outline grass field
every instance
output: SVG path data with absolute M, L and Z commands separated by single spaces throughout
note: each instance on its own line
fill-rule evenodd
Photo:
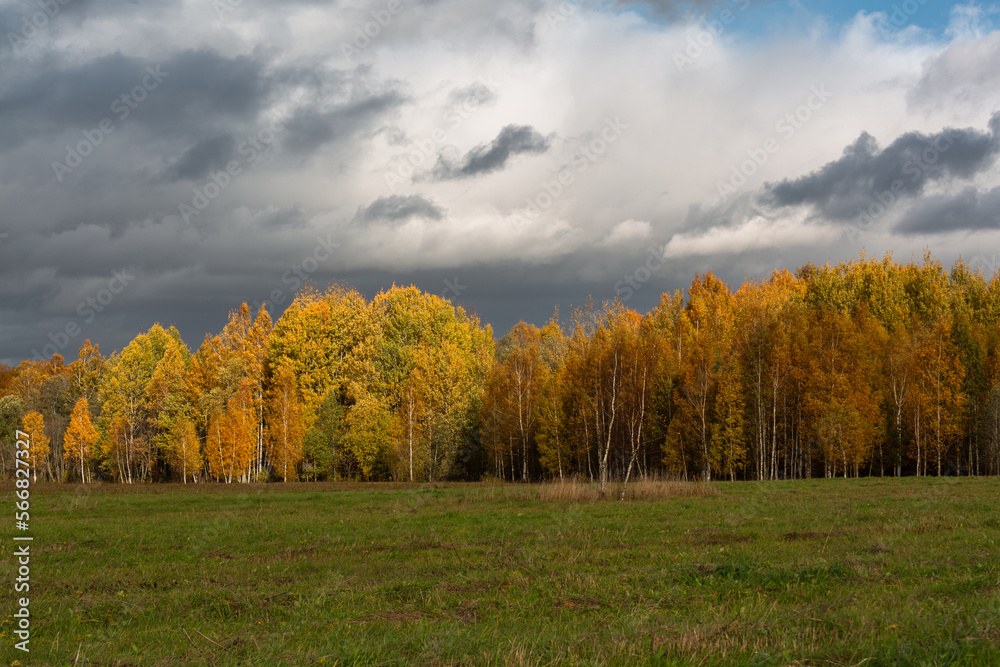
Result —
M 13 548 L 4 547 L 3 574 L 9 593 L 2 633 L 4 664 L 64 665 L 549 664 L 740 664 L 753 665 L 1000 664 L 1000 479 L 906 479 L 670 485 L 659 498 L 601 501 L 544 487 L 473 485 L 320 485 L 84 487 L 37 485 L 32 490 L 32 651 L 28 660 L 13 648 Z M 12 545 L 14 496 L 9 482 L 1 494 L 11 513 L 3 538 Z

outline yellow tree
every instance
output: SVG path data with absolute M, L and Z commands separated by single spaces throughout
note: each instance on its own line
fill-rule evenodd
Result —
M 236 309 L 230 312 L 229 320 L 218 337 L 217 347 L 219 356 L 225 371 L 228 389 L 221 393 L 232 395 L 235 386 L 244 381 L 249 389 L 250 404 L 248 410 L 252 416 L 251 427 L 254 446 L 247 476 L 252 478 L 262 471 L 264 463 L 264 440 L 265 364 L 272 327 L 272 321 L 265 307 L 261 306 L 255 318 L 248 305 L 245 301 Z
M 918 366 L 920 356 L 918 351 L 914 358 L 915 363 L 913 372 L 915 377 L 911 390 L 907 393 L 905 404 L 908 414 L 908 422 L 911 438 L 910 453 L 915 459 L 917 476 L 926 475 L 928 456 L 928 441 L 929 421 L 934 413 L 933 396 L 933 391 L 927 377 Z
M 407 477 L 410 482 L 415 480 L 415 469 L 423 469 L 426 464 L 420 457 L 421 450 L 419 443 L 421 427 L 420 418 L 425 412 L 425 407 L 421 402 L 419 391 L 412 381 L 407 381 L 402 392 L 401 401 L 393 417 L 391 428 L 391 439 L 394 445 L 394 475 L 396 479 Z M 494 407 L 498 404 L 488 400 L 483 403 Z
M 67 466 L 78 466 L 80 479 L 83 483 L 87 482 L 87 471 L 91 462 L 95 446 L 99 438 L 99 434 L 91 422 L 88 398 L 80 398 L 76 403 L 71 415 L 70 425 L 65 435 L 63 456 Z
M 742 470 L 746 460 L 745 431 L 745 403 L 743 394 L 744 384 L 740 365 L 731 358 L 721 372 L 718 384 L 718 391 L 714 407 L 714 421 L 716 426 L 713 430 L 710 453 L 717 470 L 720 474 L 729 476 L 730 480 L 735 480 L 736 474 Z
M 174 326 L 166 330 L 156 323 L 147 333 L 138 335 L 118 354 L 111 357 L 106 364 L 99 389 L 99 395 L 102 402 L 101 418 L 109 435 L 103 465 L 117 479 L 129 483 L 147 478 L 155 461 L 153 457 L 152 440 L 157 434 L 156 415 L 150 404 L 148 388 L 160 361 L 171 347 L 171 340 L 183 349 L 183 342 Z
M 250 469 L 255 447 L 254 429 L 255 423 L 255 415 L 252 398 L 252 385 L 245 378 L 240 384 L 238 390 L 227 401 L 225 411 L 212 417 L 206 445 L 206 457 L 210 474 L 217 479 L 229 483 L 240 480 L 249 481 Z
M 653 385 L 656 380 L 664 347 L 662 339 L 657 335 L 654 318 L 645 318 L 631 310 L 612 310 L 609 314 L 609 327 L 612 337 L 618 340 L 621 356 L 622 396 L 620 411 L 621 434 L 625 444 L 623 455 L 628 461 L 624 476 L 620 498 L 624 499 L 627 485 L 637 464 L 641 474 L 645 476 L 645 437 L 652 401 Z
M 223 433 L 224 426 L 223 422 L 224 412 L 217 412 L 210 415 L 204 449 L 204 457 L 208 475 L 218 481 L 231 482 L 231 478 L 226 474 L 226 454 L 224 450 L 225 444 Z M 228 428 L 228 424 L 224 425 Z
M 456 474 L 454 453 L 445 455 L 436 465 L 434 455 L 467 443 L 475 421 L 492 355 L 492 332 L 475 317 L 438 296 L 424 293 L 414 287 L 394 287 L 377 295 L 359 319 L 359 342 L 345 358 L 343 366 L 346 381 L 342 389 L 348 402 L 354 401 L 343 418 L 347 430 L 343 440 L 345 447 L 358 452 L 368 461 L 378 461 L 379 471 L 391 471 L 398 478 L 416 476 L 419 467 L 425 475 Z M 423 361 L 453 354 L 458 368 L 469 371 L 468 393 L 461 402 L 435 402 L 449 394 L 428 381 L 444 378 L 436 369 L 436 361 L 416 372 L 418 351 L 425 355 Z M 447 407 L 449 415 L 443 418 L 437 410 Z M 379 438 L 388 438 L 392 444 L 379 443 Z
M 446 338 L 438 346 L 422 345 L 413 352 L 414 366 L 410 379 L 423 409 L 420 417 L 423 452 L 422 458 L 426 461 L 425 474 L 428 481 L 446 478 L 453 470 L 458 443 L 463 422 L 468 416 L 471 401 L 480 378 L 469 357 L 463 354 L 457 342 Z
M 182 479 L 186 482 L 188 457 L 173 450 L 188 447 L 187 443 L 178 442 L 176 438 L 188 435 L 185 428 L 174 428 L 177 422 L 188 419 L 191 410 L 187 390 L 187 362 L 189 355 L 185 345 L 170 337 L 167 342 L 163 356 L 157 363 L 152 377 L 146 387 L 147 409 L 151 416 L 152 435 L 151 441 L 157 451 L 163 452 L 164 458 L 173 469 L 171 461 L 178 462 L 185 469 L 182 473 Z
M 254 472 L 253 465 L 256 452 L 257 432 L 257 407 L 254 393 L 255 383 L 252 378 L 246 377 L 240 382 L 237 392 L 228 400 L 224 421 L 229 426 L 225 443 L 230 459 L 230 476 L 237 476 L 244 482 L 252 481 Z
M 503 439 L 511 447 L 516 439 L 520 466 L 520 479 L 527 482 L 529 478 L 529 462 L 535 446 L 538 402 L 547 380 L 548 370 L 540 355 L 541 334 L 535 326 L 521 321 L 512 328 L 501 340 L 498 347 L 496 363 L 492 366 L 487 382 L 490 399 L 494 403 L 487 409 L 495 409 L 498 422 L 487 434 L 487 446 L 496 452 L 503 448 Z M 514 453 L 513 449 L 510 453 L 512 464 L 512 480 Z
M 181 472 L 182 482 L 186 484 L 189 476 L 197 483 L 203 464 L 198 435 L 194 423 L 188 415 L 182 415 L 171 424 L 170 445 L 166 451 L 168 463 L 176 471 Z
M 695 279 L 689 291 L 688 300 L 679 320 L 679 337 L 683 353 L 680 360 L 678 390 L 678 403 L 683 418 L 689 425 L 689 436 L 696 438 L 701 461 L 703 479 L 710 482 L 712 465 L 710 449 L 714 399 L 717 385 L 730 350 L 733 324 L 730 292 L 727 286 L 713 275 L 709 273 Z
M 739 376 L 745 383 L 747 400 L 743 402 L 753 457 L 752 468 L 758 480 L 764 480 L 770 467 L 766 464 L 771 421 L 769 417 L 770 389 L 768 379 L 775 346 L 771 336 L 771 311 L 766 286 L 754 281 L 747 281 L 734 296 L 734 329 L 733 354 L 737 357 L 739 368 L 727 363 L 725 399 L 729 404 L 720 417 L 732 419 L 729 408 L 738 397 L 733 382 Z M 729 437 L 723 437 L 716 442 L 726 442 Z
M 541 386 L 536 406 L 537 435 L 536 441 L 541 467 L 551 474 L 558 474 L 561 480 L 570 469 L 571 461 L 571 450 L 566 423 L 564 395 L 566 391 L 566 374 L 563 369 L 568 342 L 558 321 L 558 309 L 550 321 L 539 331 L 540 337 L 539 351 L 546 368 L 545 379 Z
M 38 468 L 43 467 L 48 471 L 49 440 L 44 431 L 44 420 L 42 415 L 35 410 L 24 415 L 22 422 L 23 431 L 29 435 L 30 446 L 29 461 L 32 471 L 33 479 L 37 481 Z
M 865 349 L 856 324 L 847 316 L 828 308 L 819 308 L 813 312 L 810 321 L 810 350 L 809 375 L 805 408 L 811 419 L 813 433 L 823 452 L 827 468 L 827 476 L 835 475 L 839 465 L 845 477 L 852 473 L 857 477 L 861 463 L 869 457 L 878 431 L 878 402 L 872 390 L 869 378 L 871 364 L 865 355 Z
M 213 419 L 223 417 L 231 397 L 245 390 L 246 394 L 240 401 L 247 404 L 241 408 L 245 413 L 243 418 L 250 430 L 250 457 L 246 470 L 239 471 L 237 477 L 249 481 L 261 474 L 266 460 L 265 443 L 265 378 L 272 326 L 270 315 L 262 305 L 255 318 L 248 305 L 244 302 L 230 313 L 226 324 L 217 336 L 207 336 L 198 351 L 191 359 L 186 382 L 187 395 L 195 421 L 207 433 Z
M 610 470 L 611 453 L 615 445 L 620 445 L 622 431 L 620 409 L 622 401 L 623 381 L 623 346 L 628 343 L 623 335 L 612 335 L 610 325 L 626 312 L 618 300 L 597 309 L 590 300 L 584 309 L 575 311 L 572 318 L 571 333 L 565 340 L 565 352 L 559 374 L 560 399 L 565 438 L 561 448 L 573 456 L 576 469 L 581 473 L 586 469 L 588 477 L 599 481 L 602 495 L 606 493 Z M 545 422 L 552 423 L 551 417 Z
M 602 495 L 606 494 L 613 461 L 621 461 L 623 481 L 627 481 L 640 458 L 645 440 L 644 436 L 659 357 L 659 336 L 653 319 L 646 320 L 616 300 L 597 310 L 590 302 L 584 310 L 574 313 L 572 334 L 566 343 L 565 361 L 560 371 L 561 401 L 567 442 L 560 442 L 560 449 L 575 450 L 579 459 L 585 459 L 588 475 L 594 479 L 593 462 L 597 469 L 596 475 Z
M 590 302 L 585 310 L 575 313 L 572 333 L 567 352 L 567 372 L 576 390 L 571 395 L 569 408 L 578 441 L 587 458 L 588 471 L 590 471 L 592 455 L 596 462 L 601 496 L 606 495 L 609 478 L 609 460 L 619 423 L 622 388 L 622 337 L 611 335 L 607 324 L 614 316 L 607 311 L 622 311 L 623 307 L 619 301 L 606 305 L 603 312 L 596 312 Z
M 71 386 L 72 382 L 69 372 L 69 367 L 65 366 L 61 355 L 55 353 L 49 361 L 22 362 L 8 381 L 10 388 L 21 398 L 25 411 L 37 411 L 44 419 L 47 435 L 50 439 L 51 456 L 45 468 L 50 478 L 61 478 L 63 464 L 61 447 L 72 404 L 64 399 L 67 391 Z
M 914 379 L 909 397 L 910 426 L 917 463 L 917 475 L 927 474 L 927 466 L 932 458 L 936 460 L 939 475 L 943 458 L 956 439 L 966 402 L 961 388 L 966 374 L 959 357 L 959 352 L 953 341 L 954 306 L 949 290 L 949 276 L 940 263 L 927 252 L 920 266 L 911 263 L 905 267 L 902 276 L 912 312 L 912 358 Z
M 916 383 L 919 370 L 916 359 L 916 352 L 911 331 L 905 326 L 899 326 L 893 329 L 881 328 L 872 342 L 878 351 L 881 364 L 882 393 L 889 411 L 890 425 L 890 455 L 894 474 L 898 476 L 902 475 L 902 468 L 904 449 L 903 437 L 906 418 L 905 413 Z M 882 456 L 880 456 L 880 469 L 882 465 Z
M 345 390 L 349 379 L 345 365 L 355 349 L 364 340 L 371 337 L 371 325 L 364 297 L 357 290 L 332 284 L 324 294 L 310 287 L 303 288 L 275 325 L 269 339 L 267 362 L 272 368 L 288 365 L 297 379 L 307 425 L 311 426 L 316 416 L 317 408 L 330 392 L 340 393 Z
M 254 451 L 251 466 L 251 476 L 262 473 L 265 460 L 264 444 L 265 440 L 265 425 L 264 421 L 265 403 L 265 361 L 269 344 L 269 340 L 273 327 L 271 318 L 263 304 L 259 309 L 255 318 L 251 321 L 251 311 L 245 301 L 237 310 L 230 314 L 230 320 L 220 335 L 226 347 L 238 361 L 241 371 L 241 377 L 246 379 L 250 388 L 251 407 L 254 417 L 253 425 Z
M 281 474 L 283 482 L 297 477 L 296 468 L 302 458 L 302 442 L 305 432 L 299 395 L 294 374 L 288 366 L 281 366 L 275 376 L 269 392 L 268 409 L 268 428 L 271 465 Z
M 78 357 L 70 366 L 74 387 L 78 394 L 89 401 L 96 398 L 104 367 L 105 361 L 99 350 L 99 346 L 86 339 L 78 350 Z
M 14 394 L 19 396 L 27 407 L 32 407 L 38 405 L 43 385 L 54 375 L 54 366 L 51 362 L 24 360 L 16 367 L 11 384 Z
M 199 429 L 207 433 L 211 419 L 222 412 L 227 399 L 234 387 L 223 386 L 224 378 L 223 347 L 220 339 L 216 336 L 206 335 L 205 339 L 196 353 L 191 356 L 190 366 L 186 378 L 186 388 L 193 419 Z
M 961 434 L 962 418 L 966 398 L 961 391 L 966 372 L 959 359 L 957 350 L 951 339 L 949 322 L 942 317 L 934 323 L 923 340 L 918 353 L 924 391 L 925 414 L 929 411 L 926 422 L 927 440 L 927 449 L 924 466 L 926 471 L 926 459 L 933 457 L 936 461 L 938 477 L 942 474 L 942 460 L 949 448 Z
M 387 462 L 392 415 L 385 399 L 374 394 L 363 393 L 347 413 L 345 420 L 346 432 L 341 443 L 344 452 L 352 458 L 362 476 L 368 479 L 380 477 L 387 473 L 388 461 Z
M 654 391 L 652 397 L 653 403 L 650 424 L 650 436 L 660 444 L 663 455 L 662 462 L 669 470 L 680 473 L 687 479 L 687 459 L 676 435 L 678 428 L 672 425 L 678 415 L 676 386 L 678 379 L 680 362 L 683 356 L 683 341 L 680 335 L 680 321 L 684 305 L 683 294 L 678 290 L 672 293 L 662 294 L 658 305 L 649 314 L 654 331 L 663 348 Z
M 558 474 L 562 480 L 571 463 L 570 442 L 564 426 L 564 414 L 563 395 L 565 391 L 564 375 L 559 368 L 548 373 L 545 381 L 541 388 L 536 409 L 538 426 L 537 439 L 537 446 L 539 454 L 539 461 L 543 468 L 551 474 Z M 484 405 L 484 410 L 490 407 Z
M 779 462 L 784 462 L 787 470 L 790 457 L 795 455 L 783 437 L 779 444 L 779 433 L 787 434 L 788 429 L 781 427 L 780 421 L 789 417 L 782 413 L 787 405 L 794 368 L 791 360 L 796 319 L 801 319 L 801 299 L 805 284 L 787 271 L 775 271 L 766 282 L 746 281 L 733 298 L 733 342 L 732 353 L 740 367 L 731 369 L 730 374 L 740 376 L 745 396 L 740 397 L 743 415 L 730 414 L 730 420 L 736 418 L 742 420 L 752 456 L 751 469 L 759 480 L 779 477 Z M 730 389 L 729 399 L 736 398 Z

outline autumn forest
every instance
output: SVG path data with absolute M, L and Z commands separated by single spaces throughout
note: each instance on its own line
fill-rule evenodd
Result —
M 948 271 L 928 254 L 919 262 L 897 263 L 890 257 L 776 272 L 765 282 L 748 281 L 735 292 L 710 273 L 696 277 L 687 291 L 663 294 L 657 307 L 644 316 L 617 301 L 585 307 L 540 327 L 521 322 L 496 341 L 490 327 L 448 301 L 413 287 L 391 287 L 368 301 L 352 287 L 305 288 L 275 323 L 265 308 L 254 314 L 246 304 L 232 312 L 224 329 L 192 351 L 175 328 L 156 325 L 108 357 L 86 340 L 72 364 L 59 357 L 0 368 L 0 464 L 5 478 L 13 476 L 15 429 L 31 433 L 34 478 L 82 482 L 227 482 L 340 479 L 418 481 L 497 479 L 520 482 L 577 476 L 607 485 L 653 476 L 697 480 L 757 480 L 835 476 L 1000 475 L 1000 276 L 985 277 L 960 261 Z

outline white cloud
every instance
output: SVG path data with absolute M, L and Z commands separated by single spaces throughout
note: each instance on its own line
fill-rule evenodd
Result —
M 790 248 L 830 244 L 843 237 L 843 231 L 834 227 L 805 223 L 799 219 L 769 220 L 759 216 L 745 221 L 734 227 L 715 227 L 702 232 L 683 233 L 673 236 L 664 250 L 664 258 L 674 258 L 696 256 L 727 255 L 774 249 L 786 250 Z
M 601 245 L 609 246 L 624 245 L 644 240 L 650 236 L 651 230 L 650 222 L 630 219 L 616 225 L 606 237 L 601 241 Z

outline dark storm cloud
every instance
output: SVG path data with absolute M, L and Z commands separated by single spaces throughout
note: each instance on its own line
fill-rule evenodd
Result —
M 353 220 L 357 224 L 366 224 L 382 222 L 392 223 L 405 221 L 413 217 L 417 217 L 434 220 L 439 220 L 443 217 L 444 211 L 440 206 L 418 195 L 402 196 L 398 194 L 379 198 L 366 207 L 359 209 Z
M 283 230 L 304 228 L 308 223 L 308 218 L 299 206 L 294 206 L 279 210 L 262 218 L 261 223 L 262 229 L 274 229 Z
M 31 64 L 15 63 L 0 74 L 0 115 L 5 121 L 0 127 L 0 148 L 13 147 L 38 134 L 54 132 L 68 127 L 75 128 L 91 127 L 103 117 L 111 115 L 110 105 L 126 91 L 141 82 L 144 64 L 120 54 L 114 54 L 61 70 L 58 63 Z
M 968 188 L 954 196 L 935 196 L 926 198 L 910 210 L 896 226 L 894 231 L 903 234 L 932 234 L 956 231 L 992 230 L 1000 229 L 1000 188 L 995 188 L 983 194 L 972 188 Z
M 448 100 L 449 106 L 457 106 L 464 105 L 475 107 L 490 103 L 496 99 L 496 93 L 488 86 L 481 81 L 477 81 L 467 86 L 453 90 L 449 93 Z
M 389 91 L 341 105 L 329 111 L 320 111 L 311 108 L 301 109 L 285 124 L 284 145 L 287 150 L 294 153 L 311 153 L 327 143 L 350 136 L 373 125 L 382 114 L 398 108 L 405 101 L 405 97 L 398 91 Z
M 947 129 L 932 135 L 913 132 L 902 135 L 881 151 L 874 138 L 864 132 L 854 144 L 845 148 L 841 158 L 804 177 L 768 185 L 762 201 L 775 207 L 812 205 L 829 220 L 846 220 L 857 216 L 858 210 L 868 207 L 880 193 L 891 193 L 896 197 L 912 197 L 921 194 L 927 184 L 949 178 L 968 179 L 992 165 L 1000 147 L 1000 113 L 990 120 L 990 132 L 981 132 L 974 129 Z
M 202 140 L 184 152 L 180 159 L 170 168 L 168 176 L 171 181 L 184 180 L 197 180 L 205 177 L 214 169 L 223 168 L 233 155 L 236 143 L 231 135 L 219 135 Z
M 168 82 L 164 84 L 166 94 L 155 104 L 143 109 L 142 119 L 148 122 L 176 126 L 190 124 L 200 128 L 208 124 L 206 118 L 223 124 L 238 120 L 249 120 L 255 118 L 274 90 L 276 82 L 265 74 L 266 61 L 254 56 L 225 57 L 212 50 L 199 50 L 180 53 L 164 62 L 161 69 L 170 73 Z
M 68 129 L 93 129 L 104 117 L 116 122 L 140 122 L 162 131 L 178 132 L 255 117 L 271 86 L 262 73 L 263 62 L 251 57 L 224 57 L 211 50 L 179 52 L 163 62 L 150 62 L 116 53 L 64 68 L 58 61 L 15 63 L 0 74 L 0 116 L 5 120 L 0 126 L 0 150 L 13 148 L 34 137 L 53 135 Z
M 449 180 L 465 178 L 493 172 L 503 169 L 512 157 L 519 154 L 542 154 L 550 148 L 550 141 L 530 126 L 507 125 L 501 130 L 496 139 L 489 144 L 480 145 L 471 150 L 455 164 L 450 163 L 441 157 L 433 171 L 433 176 L 439 180 Z

